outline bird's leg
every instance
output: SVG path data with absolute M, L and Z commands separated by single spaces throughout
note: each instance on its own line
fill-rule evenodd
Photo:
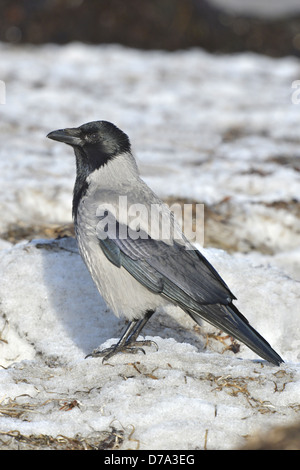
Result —
M 154 345 L 157 349 L 158 351 L 158 347 L 155 342 L 151 340 L 147 340 L 137 341 L 137 339 L 140 333 L 145 325 L 154 313 L 154 311 L 152 310 L 148 310 L 143 318 L 136 323 L 130 336 L 126 341 L 126 345 L 128 344 L 130 347 L 135 346 L 149 346 Z M 141 348 L 137 347 L 139 348 L 137 349 L 143 349 Z
M 148 346 L 155 345 L 158 350 L 158 348 L 156 343 L 150 340 L 137 341 L 137 338 L 142 329 L 153 314 L 155 312 L 152 310 L 148 310 L 143 318 L 139 320 L 134 320 L 130 322 L 117 344 L 111 346 L 111 347 L 101 350 L 99 348 L 95 349 L 92 353 L 85 357 L 95 357 L 104 356 L 102 362 L 106 361 L 115 354 L 119 352 L 132 353 L 136 353 L 140 351 L 146 354 L 142 346 Z

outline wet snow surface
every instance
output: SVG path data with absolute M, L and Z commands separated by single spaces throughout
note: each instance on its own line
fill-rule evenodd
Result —
M 107 440 L 105 445 L 123 449 L 231 449 L 244 445 L 248 435 L 299 419 L 300 402 L 299 327 L 300 232 L 299 215 L 299 105 L 293 103 L 293 81 L 300 78 L 300 63 L 295 57 L 276 60 L 256 55 L 214 56 L 199 50 L 172 53 L 135 51 L 116 46 L 97 47 L 72 44 L 64 47 L 53 46 L 12 48 L 1 44 L 0 79 L 6 83 L 6 105 L 1 105 L 0 230 L 4 235 L 16 224 L 27 226 L 67 223 L 71 221 L 71 201 L 75 170 L 72 149 L 44 138 L 47 133 L 58 128 L 75 126 L 97 119 L 112 121 L 130 136 L 143 178 L 164 199 L 201 202 L 216 215 L 207 225 L 210 240 L 222 240 L 221 245 L 199 247 L 224 278 L 238 299 L 236 305 L 287 362 L 279 368 L 262 361 L 243 344 L 237 353 L 230 339 L 205 323 L 199 328 L 178 309 L 171 307 L 156 314 L 142 333 L 158 343 L 159 350 L 148 348 L 145 355 L 117 355 L 103 366 L 101 359 L 84 358 L 94 347 L 115 343 L 126 323 L 111 314 L 100 297 L 79 255 L 73 239 L 20 241 L 17 245 L 1 239 L 0 328 L 0 428 L 2 442 L 15 442 L 13 436 L 63 436 L 67 439 L 78 437 L 86 443 Z

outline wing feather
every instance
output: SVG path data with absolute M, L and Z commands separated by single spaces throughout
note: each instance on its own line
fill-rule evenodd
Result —
M 105 255 L 110 261 L 118 267 L 122 266 L 139 282 L 153 292 L 163 294 L 172 301 L 178 303 L 184 308 L 195 308 L 199 305 L 221 303 L 227 305 L 235 298 L 223 280 L 202 254 L 194 250 L 188 250 L 181 244 L 175 243 L 166 243 L 162 240 L 154 240 L 143 231 L 132 233 L 131 229 L 125 228 L 115 219 L 116 228 L 112 234 L 108 229 L 105 234 L 98 231 L 99 244 Z M 124 238 L 127 229 L 128 236 Z M 118 236 L 122 232 L 122 237 Z

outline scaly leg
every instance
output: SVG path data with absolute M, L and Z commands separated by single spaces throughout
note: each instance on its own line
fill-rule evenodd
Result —
M 138 336 L 141 331 L 154 312 L 153 310 L 149 310 L 142 319 L 138 320 L 134 320 L 130 322 L 117 344 L 115 344 L 108 348 L 101 350 L 99 348 L 95 349 L 92 353 L 85 357 L 98 357 L 104 356 L 102 362 L 104 362 L 117 353 L 121 352 L 134 354 L 140 352 L 146 353 L 142 347 L 147 346 L 155 345 L 158 350 L 158 348 L 156 343 L 150 340 L 137 341 Z

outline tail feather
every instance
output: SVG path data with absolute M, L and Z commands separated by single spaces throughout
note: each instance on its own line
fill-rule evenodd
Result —
M 189 315 L 199 324 L 201 318 L 242 342 L 261 357 L 278 366 L 283 362 L 283 360 L 263 337 L 250 325 L 248 321 L 231 302 L 229 305 L 216 304 L 212 305 L 201 305 L 201 310 L 197 311 L 186 310 Z

